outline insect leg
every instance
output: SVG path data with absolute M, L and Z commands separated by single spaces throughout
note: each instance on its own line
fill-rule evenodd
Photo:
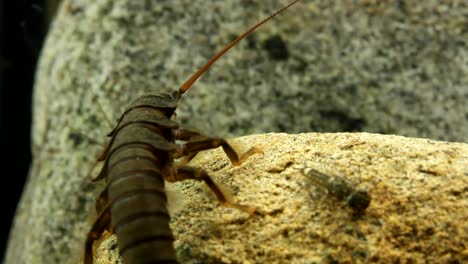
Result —
M 247 151 L 239 156 L 232 146 L 223 138 L 211 137 L 198 133 L 198 132 L 185 129 L 180 129 L 176 139 L 181 140 L 187 140 L 188 142 L 183 145 L 179 153 L 179 157 L 187 156 L 188 161 L 196 155 L 200 151 L 204 150 L 213 149 L 221 146 L 233 165 L 237 166 L 243 163 L 246 159 L 252 155 L 257 153 L 261 153 L 262 151 L 256 148 L 252 148 Z
M 110 230 L 111 219 L 110 214 L 110 209 L 109 211 L 110 205 L 103 208 L 88 234 L 85 245 L 84 260 L 84 264 L 93 264 L 93 242 L 100 238 L 101 234 L 106 230 Z
M 205 182 L 210 189 L 216 196 L 218 200 L 223 206 L 236 208 L 251 214 L 255 213 L 256 209 L 236 203 L 233 201 L 231 193 L 226 188 L 219 184 L 214 181 L 208 174 L 205 170 L 188 166 L 181 166 L 177 168 L 177 175 L 175 176 L 176 180 L 181 180 L 190 179 L 201 180 Z
M 86 178 L 89 178 L 95 168 L 100 162 L 105 161 L 110 149 L 110 145 L 111 141 L 110 141 L 106 143 L 101 153 L 91 167 L 88 172 Z M 103 169 L 96 177 L 91 179 L 92 182 L 98 181 L 104 179 L 107 174 L 107 170 L 105 169 Z
M 96 200 L 95 205 L 96 211 L 99 215 L 102 211 L 102 210 L 106 209 L 106 207 L 108 203 L 108 196 L 107 189 L 108 191 L 107 185 L 102 192 L 100 194 Z

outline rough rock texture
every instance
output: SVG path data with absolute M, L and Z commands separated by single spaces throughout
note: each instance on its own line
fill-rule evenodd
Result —
M 296 135 L 280 134 L 264 134 L 238 138 L 233 141 L 243 152 L 254 145 L 265 152 L 252 156 L 242 165 L 233 167 L 221 149 L 200 153 L 190 165 L 205 168 L 218 181 L 232 190 L 236 200 L 243 204 L 258 208 L 266 214 L 250 216 L 238 210 L 222 207 L 214 200 L 201 183 L 191 182 L 176 183 L 185 200 L 173 217 L 171 226 L 177 239 L 175 246 L 180 260 L 184 263 L 452 263 L 466 263 L 468 259 L 468 165 L 468 144 L 450 143 L 420 139 L 362 133 L 331 133 L 321 134 L 309 133 Z M 323 172 L 343 176 L 357 189 L 367 190 L 373 199 L 364 215 L 355 215 L 351 209 L 316 187 L 305 177 L 299 173 L 297 168 L 305 165 Z M 100 244 L 98 263 L 115 263 L 117 257 L 115 236 Z
M 465 103 L 468 99 L 468 3 L 464 1 L 315 1 L 305 0 L 263 27 L 220 60 L 187 94 L 180 105 L 179 118 L 183 123 L 217 135 L 234 136 L 266 132 L 363 131 L 456 141 L 468 141 L 468 109 Z M 92 133 L 105 117 L 101 111 L 96 111 L 96 104 L 101 104 L 109 119 L 115 120 L 127 104 L 144 92 L 175 89 L 218 50 L 242 31 L 285 3 L 278 1 L 204 1 L 176 0 L 163 2 L 118 0 L 80 1 L 66 1 L 58 20 L 52 29 L 43 55 L 39 75 L 45 75 L 39 82 L 36 103 L 41 112 L 36 114 L 36 135 L 44 134 L 46 116 L 55 115 L 65 103 L 72 116 L 80 115 L 83 121 L 71 125 L 73 129 L 98 138 L 102 138 L 102 133 Z M 46 94 L 70 95 L 74 102 L 63 101 L 52 103 Z
M 358 130 L 451 140 L 466 141 L 468 135 L 466 102 L 468 89 L 467 8 L 466 1 L 358 1 L 304 1 L 269 23 L 237 47 L 212 68 L 181 101 L 178 118 L 182 123 L 216 135 L 225 136 L 274 131 L 300 132 L 321 131 L 354 131 Z M 76 263 L 76 257 L 89 226 L 89 209 L 96 195 L 87 174 L 110 128 L 106 118 L 113 124 L 128 103 L 146 91 L 157 91 L 176 88 L 217 50 L 246 28 L 279 7 L 284 1 L 215 1 L 189 0 L 151 1 L 107 0 L 65 0 L 45 44 L 37 74 L 34 103 L 33 158 L 29 180 L 18 208 L 5 263 Z

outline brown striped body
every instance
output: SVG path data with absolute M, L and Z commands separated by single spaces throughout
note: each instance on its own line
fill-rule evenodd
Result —
M 176 262 L 175 254 L 173 246 L 173 238 L 169 225 L 169 215 L 166 206 L 167 201 L 164 189 L 164 178 L 173 175 L 173 161 L 172 152 L 176 150 L 175 135 L 177 124 L 169 119 L 176 108 L 169 105 L 161 104 L 161 96 L 170 94 L 150 94 L 140 98 L 125 112 L 116 128 L 111 134 L 111 143 L 108 147 L 103 173 L 98 178 L 107 177 L 107 197 L 111 218 L 111 228 L 118 237 L 118 247 L 125 263 L 163 263 Z M 177 104 L 178 98 L 174 98 L 173 103 Z M 171 96 L 165 96 L 166 101 Z

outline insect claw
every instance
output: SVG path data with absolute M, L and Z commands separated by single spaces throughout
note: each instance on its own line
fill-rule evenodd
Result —
M 226 202 L 221 204 L 226 207 L 228 207 L 235 208 L 245 212 L 249 214 L 249 217 L 258 212 L 258 209 L 251 207 L 235 203 L 232 203 Z
M 246 212 L 249 213 L 249 217 L 253 216 L 254 215 L 262 215 L 262 213 L 257 208 L 249 207 Z
M 253 208 L 253 212 L 248 216 L 250 217 L 255 215 L 258 216 L 264 216 L 268 214 L 264 211 L 257 208 Z
M 232 164 L 236 166 L 240 165 L 251 156 L 255 154 L 262 154 L 264 153 L 261 149 L 256 147 L 253 147 L 251 148 L 240 156 L 239 161 L 235 163 Z

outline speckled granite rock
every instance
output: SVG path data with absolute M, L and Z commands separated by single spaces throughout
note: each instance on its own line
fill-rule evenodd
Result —
M 463 141 L 467 140 L 466 107 L 468 75 L 467 32 L 467 3 L 458 1 L 405 1 L 397 5 L 392 2 L 350 1 L 318 3 L 305 0 L 261 29 L 237 47 L 211 69 L 181 101 L 178 118 L 182 123 L 210 133 L 225 136 L 274 131 L 290 132 L 359 130 Z M 96 194 L 86 175 L 110 128 L 106 119 L 113 123 L 128 103 L 146 91 L 156 91 L 176 88 L 217 50 L 247 27 L 279 7 L 279 1 L 241 2 L 172 0 L 152 5 L 150 1 L 106 0 L 65 0 L 45 44 L 36 79 L 33 138 L 33 162 L 28 183 L 18 209 L 5 263 L 74 263 L 76 254 L 89 227 L 89 209 Z
M 226 136 L 269 132 L 344 131 L 366 131 L 456 141 L 468 141 L 468 109 L 465 103 L 468 99 L 468 2 L 451 0 L 441 3 L 434 1 L 375 2 L 371 1 L 304 1 L 266 25 L 220 60 L 190 91 L 180 105 L 179 118 L 183 123 L 216 134 Z M 87 118 L 101 122 L 103 114 L 91 107 L 99 103 L 110 118 L 116 119 L 128 102 L 145 92 L 176 88 L 219 49 L 240 32 L 280 6 L 279 1 L 268 1 L 239 3 L 227 1 L 199 1 L 177 0 L 155 5 L 125 0 L 102 0 L 98 1 L 66 1 L 59 21 L 54 25 L 41 64 L 41 72 L 49 76 L 51 83 L 39 84 L 41 95 L 50 92 L 73 94 L 76 102 L 71 114 L 81 111 L 88 114 Z M 89 129 L 78 127 L 79 131 L 90 134 Z M 92 133 L 99 139 L 102 133 Z M 52 115 L 55 109 L 48 107 Z M 43 113 L 36 116 L 45 118 Z M 50 87 L 54 83 L 60 87 Z
M 221 149 L 201 153 L 192 161 L 191 165 L 204 168 L 218 181 L 232 190 L 238 202 L 261 209 L 266 215 L 255 215 L 249 218 L 245 212 L 219 206 L 217 201 L 211 197 L 202 183 L 188 182 L 175 183 L 185 199 L 173 217 L 171 225 L 176 238 L 175 246 L 180 260 L 184 263 L 466 263 L 468 257 L 468 144 L 451 143 L 421 139 L 361 133 L 330 133 L 320 134 L 310 133 L 293 135 L 283 134 L 264 134 L 238 138 L 232 141 L 243 151 L 253 146 L 261 148 L 265 153 L 253 155 L 241 166 L 233 167 Z M 337 201 L 315 186 L 296 169 L 304 164 L 320 171 L 343 176 L 358 189 L 367 190 L 373 199 L 364 215 L 356 215 L 342 202 Z M 96 261 L 100 263 L 115 263 L 117 257 L 115 236 L 101 243 Z

